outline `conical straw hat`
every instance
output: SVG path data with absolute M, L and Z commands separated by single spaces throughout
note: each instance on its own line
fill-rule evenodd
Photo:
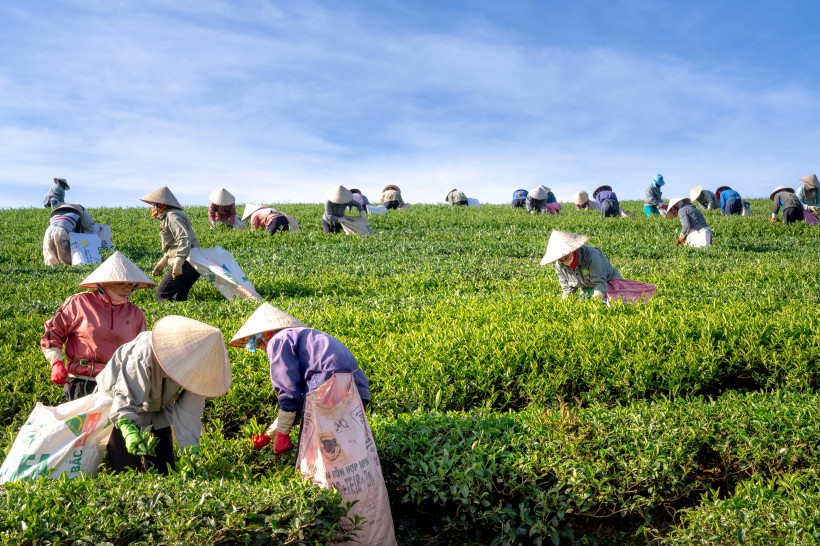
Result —
M 265 332 L 271 331 L 275 332 L 286 328 L 303 327 L 307 327 L 302 322 L 281 310 L 264 301 L 236 333 L 231 340 L 229 344 L 235 347 L 243 347 L 251 336 Z
M 50 217 L 54 216 L 61 213 L 68 213 L 73 212 L 82 215 L 85 211 L 84 206 L 77 204 L 65 203 L 61 203 L 50 212 Z
M 224 188 L 219 189 L 214 191 L 209 194 L 209 202 L 217 205 L 222 206 L 235 204 L 235 199 L 233 195 Z
M 540 200 L 546 199 L 548 194 L 547 190 L 543 186 L 539 186 L 529 191 L 528 196 L 533 199 Z
M 683 197 L 670 200 L 665 215 L 666 219 L 670 219 L 677 215 L 677 210 L 675 210 L 675 207 L 682 203 L 690 203 L 691 199 L 687 197 Z
M 65 178 L 54 178 L 54 182 L 59 184 L 63 186 L 66 190 L 70 190 L 70 187 Z
M 602 191 L 613 191 L 611 186 L 607 185 L 602 185 L 595 189 L 593 193 L 593 198 L 596 198 L 598 194 Z
M 136 288 L 147 288 L 156 286 L 156 283 L 150 279 L 147 275 L 125 256 L 120 251 L 116 251 L 93 271 L 80 283 L 80 287 L 92 288 L 101 283 L 114 283 L 121 282 L 134 284 Z
M 586 191 L 579 191 L 574 194 L 574 203 L 577 205 L 582 205 L 588 202 L 589 196 Z
M 702 192 L 702 187 L 703 186 L 699 185 L 691 189 L 690 190 L 690 198 L 692 201 L 696 201 L 700 196 Z
M 346 188 L 343 186 L 339 185 L 331 188 L 327 191 L 326 195 L 326 199 L 331 202 L 337 204 L 346 204 L 352 201 L 353 199 L 352 193 Z
M 242 220 L 245 220 L 251 216 L 255 212 L 264 208 L 268 208 L 264 205 L 254 204 L 246 204 L 242 217 Z
M 815 188 L 820 188 L 820 182 L 815 174 L 811 174 L 798 179 L 802 182 L 807 185 L 813 186 Z
M 183 316 L 171 315 L 162 318 L 155 323 L 151 336 L 154 353 L 159 364 L 167 375 L 185 389 L 200 396 L 212 398 L 225 394 L 231 386 L 231 373 L 224 341 L 221 331 L 207 324 Z
M 773 200 L 776 194 L 782 191 L 793 193 L 795 193 L 793 189 L 789 187 L 780 185 L 782 186 L 777 186 L 770 195 L 770 200 Z
M 545 254 L 540 263 L 542 265 L 547 265 L 556 261 L 583 246 L 590 238 L 583 235 L 557 230 L 553 230 L 550 236 Z
M 400 191 L 398 187 L 398 186 L 391 184 L 389 185 L 388 185 L 383 189 L 383 193 L 384 192 L 389 190 Z
M 163 186 L 141 197 L 140 200 L 149 204 L 154 203 L 163 204 L 180 209 L 183 208 L 167 186 Z

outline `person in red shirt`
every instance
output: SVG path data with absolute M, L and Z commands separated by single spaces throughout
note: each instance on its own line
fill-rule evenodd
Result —
M 217 222 L 223 223 L 229 228 L 234 228 L 236 217 L 236 209 L 234 196 L 224 188 L 220 188 L 209 195 L 210 204 L 208 214 L 210 225 L 213 229 Z
M 248 204 L 245 208 L 242 219 L 247 221 L 249 217 L 249 228 L 253 230 L 264 228 L 272 235 L 280 231 L 289 231 L 291 228 L 290 218 L 283 213 L 273 208 L 262 205 Z
M 120 346 L 132 340 L 140 333 L 146 330 L 146 321 L 143 311 L 127 299 L 134 289 L 153 287 L 157 285 L 125 256 L 117 251 L 89 275 L 79 286 L 92 289 L 70 296 L 45 323 L 45 331 L 41 339 L 41 348 L 51 367 L 51 382 L 63 386 L 67 400 L 73 400 L 90 393 L 96 386 L 95 378 Z

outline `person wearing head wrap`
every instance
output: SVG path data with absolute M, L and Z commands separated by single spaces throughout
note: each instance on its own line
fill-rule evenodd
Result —
M 608 303 L 612 301 L 646 301 L 654 295 L 656 290 L 655 285 L 624 279 L 612 265 L 600 249 L 585 245 L 589 238 L 578 234 L 556 230 L 552 230 L 545 254 L 540 263 L 544 266 L 553 263 L 562 291 L 562 297 L 566 298 L 579 290 L 581 298 L 594 298 Z
M 330 188 L 326 194 L 326 198 L 322 220 L 322 227 L 325 234 L 335 233 L 339 233 L 343 231 L 341 223 L 339 221 L 344 215 L 348 207 L 357 209 L 362 217 L 366 217 L 366 207 L 353 199 L 352 192 L 343 186 L 340 185 Z
M 57 206 L 51 213 L 49 226 L 46 230 L 43 242 L 43 256 L 45 265 L 72 264 L 70 233 L 94 233 L 95 222 L 82 205 L 63 203 Z
M 190 219 L 183 211 L 179 202 L 167 187 L 163 186 L 141 197 L 140 200 L 149 204 L 151 208 L 151 217 L 160 221 L 160 233 L 163 255 L 152 270 L 152 276 L 160 276 L 167 265 L 171 264 L 171 270 L 165 274 L 156 290 L 156 297 L 159 302 L 167 300 L 185 301 L 191 288 L 200 275 L 192 265 L 187 261 L 191 248 L 199 247 L 199 242 L 193 230 Z
M 287 232 L 290 228 L 290 220 L 285 214 L 273 208 L 262 205 L 257 205 L 247 204 L 241 220 L 250 220 L 250 230 L 256 230 L 260 228 L 266 229 L 272 235 L 278 232 Z
M 523 189 L 519 189 L 513 192 L 511 204 L 513 208 L 524 208 L 526 203 L 526 198 L 528 195 L 528 191 Z
M 449 204 L 455 206 L 467 206 L 469 203 L 468 199 L 466 195 L 463 191 L 457 189 L 453 189 L 445 196 L 445 201 Z
M 783 224 L 789 224 L 804 221 L 804 207 L 796 195 L 793 189 L 785 186 L 779 186 L 769 195 L 773 203 L 771 216 L 770 220 L 772 223 L 776 222 L 778 212 L 783 208 Z
M 277 456 L 294 448 L 290 436 L 291 428 L 301 416 L 307 394 L 320 386 L 336 372 L 352 372 L 359 395 L 366 406 L 370 399 L 369 381 L 351 352 L 341 341 L 326 333 L 306 326 L 297 319 L 265 302 L 254 313 L 233 337 L 229 344 L 235 347 L 244 347 L 253 353 L 259 346 L 267 351 L 272 385 L 278 396 L 279 409 L 277 418 L 264 434 L 253 436 L 254 449 L 260 449 L 274 439 L 274 452 Z
M 127 299 L 135 289 L 152 287 L 157 285 L 117 250 L 78 285 L 90 290 L 70 296 L 45 323 L 45 331 L 40 341 L 41 349 L 51 368 L 51 381 L 57 385 L 64 385 L 64 392 L 67 400 L 74 400 L 91 392 L 96 385 L 95 378 L 104 368 L 116 349 L 146 329 L 146 319 L 141 309 Z
M 401 208 L 405 206 L 405 203 L 402 198 L 400 189 L 395 185 L 388 185 L 383 190 L 381 197 L 381 203 L 387 210 L 393 210 Z
M 644 208 L 645 216 L 660 215 L 659 207 L 663 204 L 661 187 L 665 184 L 664 177 L 660 174 L 656 174 L 645 191 Z
M 45 208 L 55 208 L 64 203 L 65 201 L 65 191 L 70 189 L 70 187 L 65 179 L 61 178 L 54 178 L 54 184 L 46 193 L 43 204 Z
M 721 216 L 740 214 L 744 214 L 744 205 L 739 193 L 728 186 L 721 186 L 716 189 L 715 194 L 720 203 Z
M 798 179 L 802 184 L 796 189 L 795 194 L 805 208 L 816 214 L 820 205 L 820 183 L 815 173 Z
M 619 201 L 616 195 L 612 190 L 611 186 L 607 185 L 601 185 L 593 193 L 593 197 L 596 201 L 598 210 L 600 210 L 602 219 L 608 217 L 620 217 L 621 215 Z
M 681 223 L 682 229 L 680 234 L 675 244 L 678 245 L 685 244 L 694 247 L 707 247 L 711 246 L 712 232 L 703 215 L 691 202 L 691 198 L 678 198 L 670 201 L 668 209 L 665 216 L 668 220 L 677 215 Z
M 143 467 L 141 457 L 162 475 L 175 468 L 173 441 L 181 448 L 191 446 L 191 450 L 198 453 L 205 399 L 224 395 L 231 386 L 231 373 L 224 341 L 221 331 L 207 324 L 185 317 L 170 315 L 158 320 L 151 331 L 143 332 L 116 350 L 104 369 L 97 377 L 97 390 L 111 397 L 113 401 L 109 416 L 114 426 L 107 447 L 110 465 L 116 472 Z M 147 440 L 141 433 L 141 429 L 151 425 L 152 429 Z
M 234 196 L 224 188 L 220 188 L 209 195 L 209 203 L 208 217 L 211 227 L 214 228 L 217 222 L 224 224 L 229 228 L 233 228 L 236 220 L 236 209 Z
M 717 210 L 720 206 L 717 196 L 711 191 L 703 189 L 702 186 L 697 186 L 690 190 L 690 202 L 699 204 L 704 210 Z

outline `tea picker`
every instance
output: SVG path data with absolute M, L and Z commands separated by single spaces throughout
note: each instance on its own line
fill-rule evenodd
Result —
M 95 222 L 82 205 L 77 204 L 61 203 L 51 211 L 49 225 L 45 232 L 43 243 L 43 256 L 45 265 L 51 266 L 61 264 L 72 265 L 71 249 L 71 233 L 84 233 L 91 234 L 95 233 Z
M 777 215 L 782 207 L 783 223 L 786 224 L 805 221 L 805 211 L 803 206 L 793 189 L 785 186 L 777 186 L 770 195 L 770 199 L 773 203 L 770 221 L 773 223 L 777 221 Z
M 340 221 L 345 215 L 345 211 L 349 208 L 358 210 L 361 218 L 366 218 L 366 207 L 354 199 L 352 192 L 343 186 L 339 185 L 331 188 L 326 192 L 323 216 L 322 217 L 322 227 L 325 234 L 344 232 Z
M 817 215 L 820 204 L 820 182 L 815 174 L 811 174 L 799 179 L 800 185 L 795 192 L 796 195 L 805 208 Z
M 659 208 L 663 205 L 661 188 L 665 183 L 663 176 L 660 174 L 656 174 L 645 191 L 644 208 L 644 212 L 646 216 L 659 215 L 660 213 Z
M 711 246 L 712 232 L 703 215 L 691 202 L 690 198 L 677 198 L 671 200 L 665 216 L 668 219 L 678 216 L 682 227 L 681 233 L 675 243 L 677 245 L 685 244 L 694 247 L 707 247 Z
M 54 184 L 47 192 L 44 198 L 43 204 L 44 208 L 55 208 L 65 202 L 65 191 L 70 190 L 70 186 L 64 178 L 53 178 Z
M 236 209 L 234 196 L 223 187 L 216 190 L 209 194 L 209 202 L 208 217 L 211 228 L 215 227 L 217 223 L 223 224 L 229 228 L 234 228 L 236 221 Z

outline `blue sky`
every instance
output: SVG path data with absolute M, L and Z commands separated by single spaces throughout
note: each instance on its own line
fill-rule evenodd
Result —
M 357 187 L 374 200 L 388 183 L 399 185 L 407 202 L 440 202 L 454 186 L 485 203 L 507 203 L 513 190 L 547 184 L 560 200 L 570 200 L 573 192 L 610 183 L 622 199 L 640 199 L 654 173 L 664 173 L 666 198 L 685 195 L 693 185 L 730 185 L 746 197 L 764 197 L 778 184 L 796 186 L 798 177 L 820 170 L 820 40 L 817 24 L 820 5 L 812 1 L 515 1 L 355 1 L 191 0 L 6 0 L 0 4 L 0 207 L 39 207 L 53 177 L 66 177 L 72 187 L 66 200 L 92 206 L 141 206 L 138 196 L 166 184 L 184 205 L 205 205 L 210 191 L 224 186 L 242 203 L 321 202 L 330 185 Z

